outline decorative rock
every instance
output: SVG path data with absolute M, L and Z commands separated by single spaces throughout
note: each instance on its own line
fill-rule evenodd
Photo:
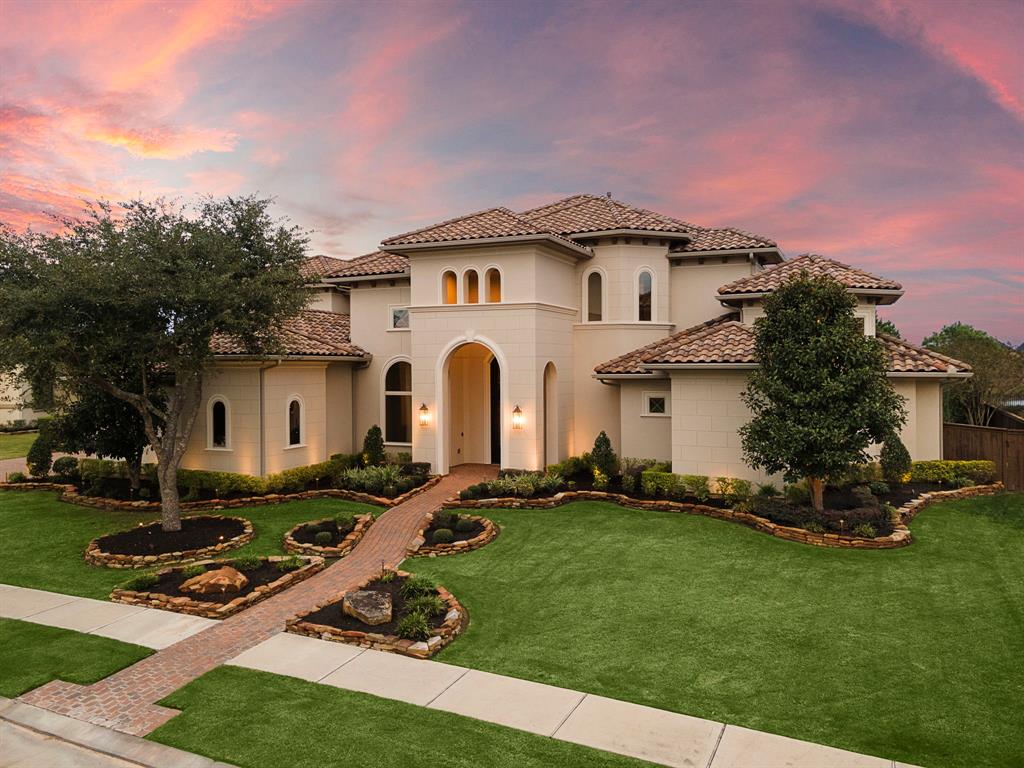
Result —
M 225 566 L 218 569 L 207 571 L 182 583 L 179 589 L 184 592 L 192 592 L 198 594 L 214 594 L 240 591 L 249 581 L 246 576 L 231 566 Z
M 343 598 L 342 607 L 343 613 L 371 626 L 389 623 L 392 619 L 392 603 L 390 595 L 386 593 L 366 590 L 347 593 Z

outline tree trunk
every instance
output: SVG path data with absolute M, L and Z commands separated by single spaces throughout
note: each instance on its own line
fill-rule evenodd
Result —
M 824 483 L 823 479 L 819 478 L 809 477 L 807 480 L 811 495 L 812 506 L 815 511 L 821 512 L 824 508 L 823 499 Z
M 161 511 L 162 531 L 181 531 L 181 508 L 177 480 L 177 464 L 170 462 L 162 462 L 158 464 L 157 473 L 161 499 Z
M 136 497 L 141 485 L 141 458 L 127 458 L 125 464 L 128 477 L 133 493 Z

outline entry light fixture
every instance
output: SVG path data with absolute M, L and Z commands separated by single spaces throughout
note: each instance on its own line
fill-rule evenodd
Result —
M 516 430 L 522 430 L 524 426 L 524 415 L 519 405 L 517 403 L 512 412 L 512 428 Z
M 419 423 L 420 427 L 428 427 L 430 422 L 430 412 L 425 403 L 421 403 L 419 410 Z

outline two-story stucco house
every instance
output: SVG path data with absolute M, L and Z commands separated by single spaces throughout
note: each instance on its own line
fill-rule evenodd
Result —
M 580 194 L 520 213 L 496 207 L 383 240 L 379 251 L 350 261 L 318 255 L 303 265 L 314 295 L 309 308 L 287 326 L 281 358 L 251 360 L 228 340 L 217 340 L 216 362 L 205 382 L 205 400 L 183 466 L 262 474 L 321 461 L 333 453 L 357 450 L 368 427 L 379 423 L 391 451 L 407 451 L 439 472 L 467 461 L 533 470 L 590 448 L 598 431 L 606 431 L 620 455 L 671 460 L 675 472 L 758 478 L 744 463 L 737 430 L 749 416 L 739 397 L 753 359 L 753 327 L 765 295 L 798 270 L 832 275 L 856 295 L 866 335 L 875 335 L 875 309 L 900 299 L 901 285 L 816 255 L 785 260 L 776 242 L 732 229 L 708 229 L 605 197 Z M 914 459 L 941 459 L 941 382 L 971 374 L 966 365 L 891 337 L 881 337 L 889 354 L 892 385 L 906 398 L 909 415 L 902 437 Z

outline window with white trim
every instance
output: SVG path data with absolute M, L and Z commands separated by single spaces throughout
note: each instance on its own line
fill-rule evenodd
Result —
M 639 272 L 637 278 L 637 319 L 644 322 L 651 321 L 653 314 L 653 276 L 651 272 L 645 269 Z
M 390 309 L 390 323 L 389 327 L 394 330 L 408 330 L 410 327 L 409 308 L 404 306 L 392 306 Z
M 487 299 L 488 303 L 500 303 L 502 299 L 501 273 L 498 269 L 492 267 L 485 272 L 485 279 L 487 291 Z
M 642 401 L 643 405 L 642 415 L 646 416 L 665 417 L 670 416 L 670 400 L 669 393 L 665 392 L 644 392 Z
M 456 304 L 458 300 L 458 282 L 455 272 L 448 270 L 442 274 L 441 296 L 443 304 Z
M 287 411 L 287 444 L 289 447 L 302 445 L 304 436 L 303 433 L 304 429 L 302 409 L 302 403 L 300 399 L 294 397 L 289 400 Z
M 479 277 L 478 272 L 474 269 L 468 269 L 464 275 L 464 303 L 475 304 L 479 302 Z
M 601 322 L 603 319 L 603 276 L 601 272 L 597 271 L 592 271 L 587 275 L 586 282 L 586 314 L 585 318 L 586 322 Z
M 229 449 L 229 436 L 230 425 L 227 401 L 221 396 L 217 396 L 210 399 L 208 407 L 208 448 L 225 450 Z
M 412 444 L 412 421 L 411 364 L 406 361 L 396 361 L 386 371 L 384 381 L 384 424 L 385 442 L 399 444 Z

